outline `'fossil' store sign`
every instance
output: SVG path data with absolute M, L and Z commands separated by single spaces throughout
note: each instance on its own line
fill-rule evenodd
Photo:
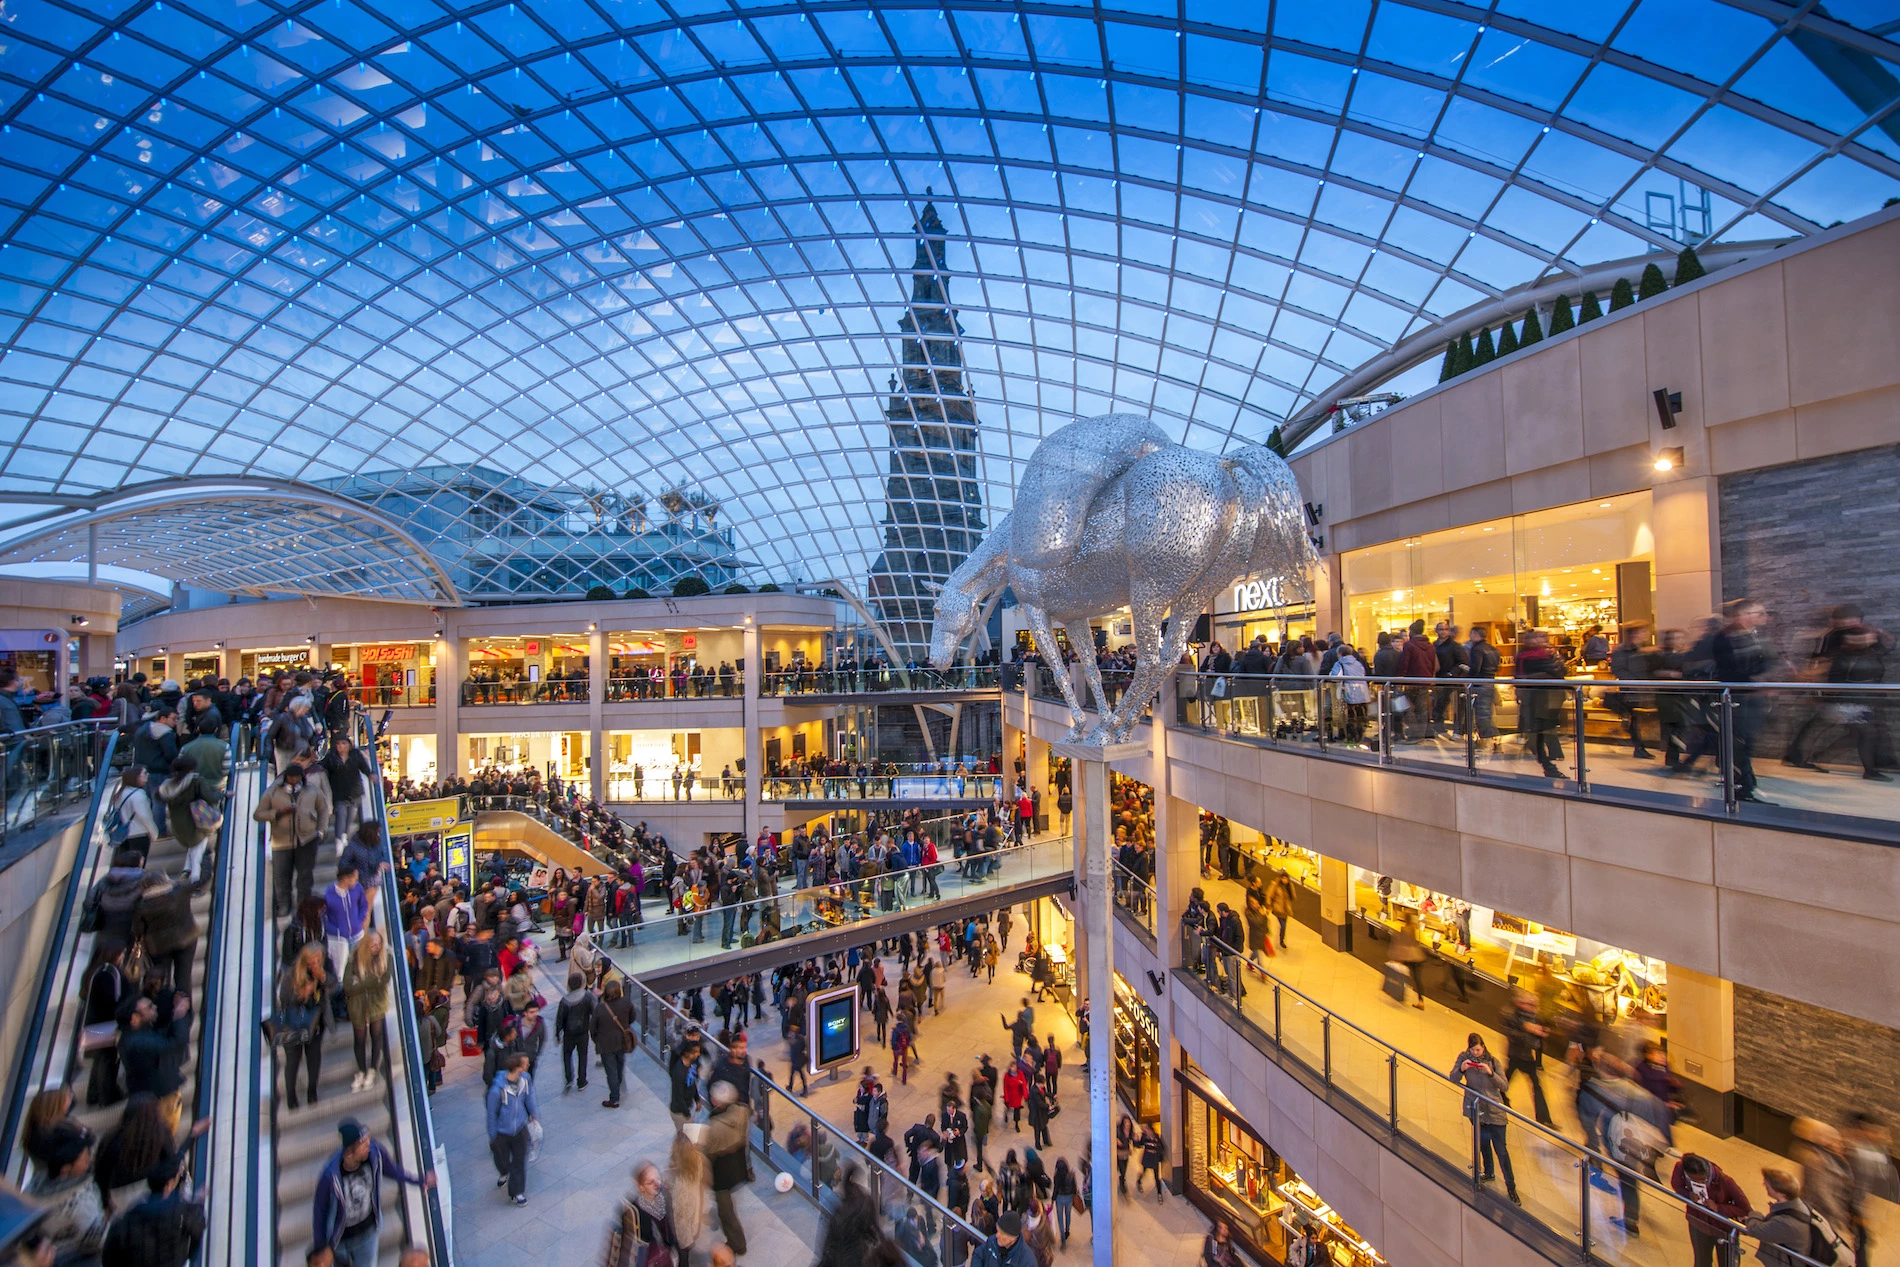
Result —
M 1235 612 L 1248 612 L 1280 607 L 1283 603 L 1284 585 L 1280 578 L 1275 577 L 1264 580 L 1246 581 L 1235 584 L 1233 594 Z

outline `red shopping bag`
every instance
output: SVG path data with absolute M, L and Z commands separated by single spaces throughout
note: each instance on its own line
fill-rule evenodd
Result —
M 460 1030 L 460 1050 L 462 1055 L 466 1057 L 476 1057 L 481 1055 L 481 1050 L 478 1032 L 474 1027 L 465 1027 Z

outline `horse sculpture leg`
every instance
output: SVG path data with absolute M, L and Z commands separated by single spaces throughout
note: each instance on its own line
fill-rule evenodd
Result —
M 1072 724 L 1064 738 L 1064 742 L 1077 742 L 1081 737 L 1088 718 L 1076 695 L 1072 682 L 1060 655 L 1060 650 L 1046 612 L 1041 608 L 1025 603 L 1024 612 L 1036 649 L 1047 658 L 1052 657 L 1054 662 L 1050 666 L 1060 691 L 1069 708 Z
M 1185 615 L 1171 622 L 1165 634 L 1162 630 L 1163 613 L 1168 610 L 1197 613 L 1206 609 L 1218 591 L 1200 590 L 1176 597 L 1170 605 L 1160 594 L 1139 594 L 1131 599 L 1130 609 L 1133 620 L 1137 652 L 1137 667 L 1132 681 L 1120 705 L 1105 723 L 1109 730 L 1109 742 L 1123 742 L 1139 720 L 1136 709 L 1176 666 L 1185 650 L 1194 622 Z
M 1065 622 L 1064 627 L 1082 665 L 1086 682 L 1092 692 L 1102 721 L 1089 731 L 1087 742 L 1097 742 L 1111 713 L 1094 648 L 1093 634 L 1087 619 Z

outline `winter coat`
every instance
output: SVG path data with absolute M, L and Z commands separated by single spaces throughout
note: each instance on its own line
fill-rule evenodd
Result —
M 190 806 L 199 801 L 214 803 L 216 799 L 206 786 L 198 773 L 194 771 L 167 779 L 158 785 L 158 797 L 167 807 L 170 832 L 181 847 L 189 849 L 207 841 L 208 835 L 197 824 L 191 813 Z
M 155 956 L 168 954 L 195 943 L 202 933 L 192 913 L 190 886 L 174 883 L 162 892 L 142 892 L 132 923 L 133 939 L 143 938 L 148 952 Z M 187 988 L 189 983 L 177 982 L 179 989 Z
M 198 1249 L 206 1227 L 203 1200 L 188 1200 L 182 1187 L 168 1196 L 152 1192 L 117 1216 L 107 1233 L 101 1258 L 101 1267 L 182 1267 Z
M 350 953 L 344 973 L 344 993 L 349 1018 L 353 1026 L 365 1026 L 382 1019 L 391 1010 L 392 952 L 385 947 L 381 972 L 363 969 L 358 955 Z
M 345 1210 L 341 1175 L 343 1151 L 339 1149 L 327 1162 L 320 1174 L 313 1202 L 312 1228 L 314 1244 L 335 1248 L 345 1229 Z M 370 1209 L 381 1212 L 380 1187 L 385 1174 L 409 1184 L 421 1184 L 422 1178 L 404 1171 L 393 1155 L 379 1142 L 371 1141 L 370 1154 L 363 1164 L 370 1169 Z
M 290 850 L 298 844 L 321 839 L 329 834 L 333 820 L 333 807 L 326 780 L 305 778 L 303 787 L 294 795 L 281 775 L 266 792 L 253 814 L 254 821 L 270 824 L 270 844 L 272 851 Z
M 1748 1216 L 1745 1221 L 1746 1232 L 1760 1241 L 1756 1257 L 1769 1267 L 1793 1267 L 1799 1261 L 1780 1251 L 1784 1249 L 1806 1256 L 1812 1243 L 1813 1229 L 1813 1213 L 1805 1202 L 1797 1200 L 1772 1203 L 1764 1216 Z
M 630 1000 L 623 996 L 617 999 L 600 999 L 593 1005 L 589 1022 L 589 1030 L 597 1051 L 603 1055 L 624 1054 L 634 1048 L 632 1032 L 633 1008 Z
M 1466 1118 L 1475 1118 L 1482 1125 L 1504 1125 L 1508 1119 L 1501 1105 L 1506 1101 L 1506 1089 L 1495 1059 L 1488 1053 L 1474 1058 L 1467 1052 L 1461 1052 L 1449 1076 L 1453 1082 L 1463 1084 L 1467 1089 L 1461 1110 Z
M 531 1076 L 524 1071 L 517 1081 L 511 1081 L 505 1072 L 497 1074 L 488 1091 L 486 1123 L 488 1138 L 492 1140 L 500 1136 L 513 1135 L 526 1129 L 529 1119 L 538 1117 Z

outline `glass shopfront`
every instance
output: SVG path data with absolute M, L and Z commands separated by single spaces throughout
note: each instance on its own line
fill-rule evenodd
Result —
M 1552 1016 L 1570 1013 L 1604 1024 L 1633 1019 L 1660 1030 L 1667 1013 L 1667 963 L 1455 898 L 1356 866 L 1349 867 L 1352 909 L 1369 924 L 1389 932 L 1412 926 L 1426 950 L 1447 957 L 1496 984 L 1519 984 L 1538 996 L 1540 1015 Z
M 181 682 L 194 681 L 208 677 L 214 679 L 219 676 L 221 669 L 221 657 L 216 652 L 189 654 L 183 655 L 183 678 Z
M 1398 631 L 1422 619 L 1428 632 L 1442 620 L 1469 631 L 1481 627 L 1504 660 L 1498 675 L 1508 677 L 1519 632 L 1530 627 L 1544 630 L 1567 660 L 1577 661 L 1587 630 L 1599 625 L 1612 645 L 1620 625 L 1653 623 L 1653 562 L 1652 497 L 1647 490 L 1428 534 L 1349 552 L 1342 557 L 1349 640 L 1370 654 L 1380 631 Z
M 462 685 L 463 704 L 586 702 L 589 689 L 588 634 L 564 634 L 469 639 L 467 645 L 468 678 Z
M 351 680 L 353 697 L 368 707 L 386 707 L 434 703 L 435 697 L 435 663 L 432 643 L 403 642 L 383 644 L 339 645 L 332 649 L 332 658 L 342 663 Z
M 1345 1267 L 1382 1267 L 1385 1260 L 1331 1209 L 1233 1108 L 1219 1090 L 1191 1066 L 1175 1073 L 1182 1100 L 1182 1152 L 1187 1162 L 1186 1191 L 1189 1199 L 1209 1217 L 1227 1220 L 1236 1245 L 1260 1262 L 1277 1265 L 1288 1261 L 1289 1250 L 1297 1245 L 1307 1252 L 1294 1254 L 1296 1261 Z
M 1157 1016 L 1118 971 L 1114 976 L 1113 1051 L 1116 1073 L 1116 1089 L 1124 1104 L 1139 1122 L 1158 1122 L 1160 1114 L 1160 1036 Z
M 315 646 L 306 644 L 292 647 L 246 649 L 240 652 L 240 675 L 249 678 L 255 683 L 261 677 L 267 678 L 280 672 L 291 673 L 312 669 L 317 653 Z
M 516 732 L 463 735 L 464 773 L 471 776 L 490 769 L 506 774 L 538 772 L 544 775 L 556 774 L 565 779 L 584 778 L 589 767 L 588 736 L 585 732 Z

